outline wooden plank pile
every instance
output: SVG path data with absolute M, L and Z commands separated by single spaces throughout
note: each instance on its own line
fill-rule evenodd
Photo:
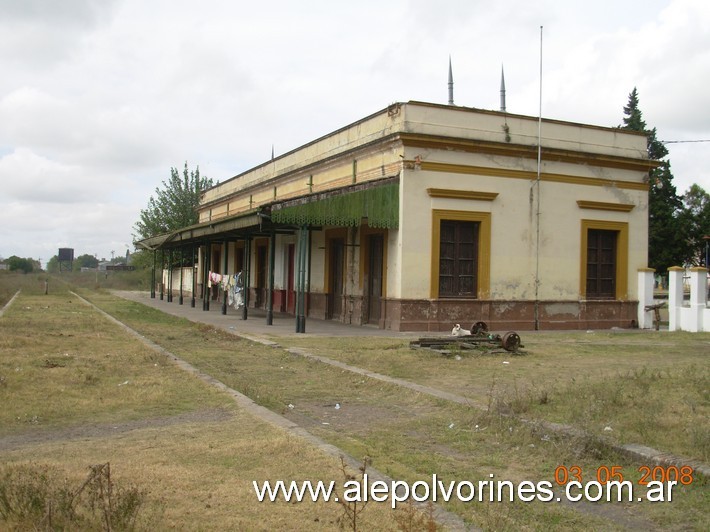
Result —
M 489 333 L 486 324 L 482 322 L 477 322 L 472 328 L 472 332 L 465 331 L 461 332 L 459 327 L 455 327 L 453 332 L 457 333 L 450 336 L 439 336 L 421 337 L 409 343 L 411 348 L 426 348 L 438 351 L 446 354 L 452 349 L 466 349 L 470 350 L 483 348 L 501 348 L 509 352 L 515 352 L 522 347 L 520 336 L 511 330 L 503 335 Z

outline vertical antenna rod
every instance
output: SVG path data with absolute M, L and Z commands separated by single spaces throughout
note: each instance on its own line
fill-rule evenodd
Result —
M 450 55 L 449 60 L 448 85 L 448 105 L 454 105 L 453 80 L 451 57 Z
M 506 112 L 506 90 L 505 85 L 504 70 L 502 65 L 501 70 L 501 75 L 500 98 L 500 112 Z
M 542 75 L 543 71 L 542 52 L 543 26 L 540 26 L 540 55 L 539 88 L 539 106 L 538 129 L 537 175 L 536 180 L 537 197 L 536 200 L 536 260 L 535 283 L 534 323 L 534 329 L 538 331 L 540 327 L 539 318 L 539 291 L 540 279 L 539 275 L 540 249 L 540 189 L 541 167 L 541 136 L 542 114 Z

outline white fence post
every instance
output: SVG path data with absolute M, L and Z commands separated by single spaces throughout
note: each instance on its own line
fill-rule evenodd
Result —
M 655 315 L 654 311 L 646 311 L 645 307 L 653 304 L 654 274 L 655 270 L 650 268 L 643 268 L 638 270 L 638 289 L 639 299 L 637 315 L 638 315 L 638 327 L 641 329 L 648 329 L 654 327 L 654 319 Z
M 707 298 L 707 269 L 702 267 L 695 267 L 690 270 L 690 306 L 688 330 L 692 332 L 698 332 L 703 330 L 703 314 L 706 310 Z
M 681 308 L 683 304 L 683 277 L 684 269 L 680 267 L 670 267 L 669 272 L 668 303 L 669 311 L 669 331 L 674 331 L 682 329 L 680 321 L 681 317 Z

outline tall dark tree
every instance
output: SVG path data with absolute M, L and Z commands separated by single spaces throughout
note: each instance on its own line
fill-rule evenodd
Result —
M 48 273 L 55 273 L 59 272 L 59 262 L 58 257 L 59 256 L 55 255 L 49 259 L 46 263 L 46 264 L 45 268 Z
M 85 268 L 98 268 L 98 259 L 94 256 L 87 254 L 83 255 L 79 256 L 74 259 L 74 267 L 78 269 Z
M 689 241 L 690 253 L 688 257 L 688 262 L 694 265 L 698 265 L 702 264 L 708 267 L 708 249 L 707 247 L 710 243 L 702 237 L 710 236 L 710 194 L 697 184 L 693 184 L 686 192 L 683 196 L 685 222 L 689 229 Z
M 625 129 L 630 129 L 635 131 L 646 132 L 646 124 L 642 117 L 642 113 L 639 108 L 639 102 L 637 89 L 635 87 L 629 95 L 629 100 L 627 105 L 623 108 L 625 116 L 623 119 Z
M 684 221 L 682 200 L 679 196 L 673 183 L 673 175 L 670 168 L 670 162 L 664 159 L 668 154 L 667 147 L 656 138 L 656 128 L 648 129 L 640 109 L 637 89 L 635 87 L 629 96 L 628 104 L 624 108 L 623 128 L 645 133 L 647 137 L 647 149 L 649 158 L 660 162 L 659 166 L 649 172 L 649 266 L 663 275 L 669 267 L 683 265 L 689 256 L 688 235 L 688 228 Z
M 13 255 L 6 260 L 10 271 L 20 271 L 24 273 L 31 273 L 34 268 L 32 259 L 23 258 Z
M 213 185 L 212 179 L 200 176 L 199 166 L 193 171 L 189 171 L 187 161 L 181 176 L 176 168 L 171 168 L 170 180 L 162 182 L 162 188 L 156 188 L 155 195 L 150 197 L 147 208 L 141 211 L 139 220 L 134 227 L 136 232 L 135 237 L 140 240 L 195 224 L 198 220 L 197 208 L 202 192 Z
M 675 188 L 669 162 L 663 161 L 661 166 L 650 173 L 649 208 L 649 266 L 664 274 L 671 266 L 682 266 L 686 264 L 690 255 L 689 236 L 689 228 L 687 224 L 682 201 Z

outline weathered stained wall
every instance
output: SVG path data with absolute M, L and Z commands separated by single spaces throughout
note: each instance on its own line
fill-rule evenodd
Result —
M 543 120 L 541 163 L 538 182 L 537 156 L 538 122 L 536 118 L 472 109 L 412 102 L 397 104 L 222 183 L 205 193 L 200 210 L 201 222 L 227 217 L 279 200 L 399 175 L 399 228 L 387 230 L 383 326 L 399 329 L 447 330 L 452 321 L 480 320 L 525 329 L 536 319 L 550 327 L 628 326 L 636 315 L 637 286 L 635 273 L 646 266 L 648 226 L 646 138 L 623 130 Z M 482 253 L 488 273 L 477 300 L 438 300 L 434 262 L 437 252 L 434 211 L 476 213 L 490 220 L 490 247 Z M 584 300 L 584 227 L 624 227 L 627 235 L 622 260 L 626 285 L 616 301 L 596 302 Z M 356 323 L 361 319 L 364 293 L 359 235 L 365 226 L 346 229 L 345 321 Z M 321 227 L 311 233 L 309 316 L 327 316 L 327 236 L 332 227 Z M 288 284 L 288 245 L 296 242 L 295 236 L 279 235 L 276 242 L 275 289 L 284 292 Z

